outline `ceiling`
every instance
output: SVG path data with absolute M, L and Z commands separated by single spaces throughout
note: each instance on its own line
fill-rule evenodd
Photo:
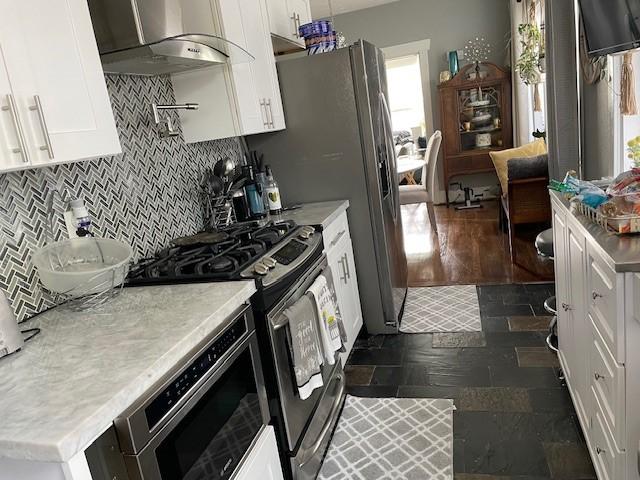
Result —
M 331 0 L 333 13 L 335 15 L 360 10 L 385 4 L 394 2 L 400 0 Z M 312 13 L 312 17 L 316 19 L 330 16 L 329 0 L 310 0 Z

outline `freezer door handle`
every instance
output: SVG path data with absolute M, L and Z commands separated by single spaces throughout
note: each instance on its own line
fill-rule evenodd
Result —
M 383 112 L 384 140 L 386 155 L 386 174 L 388 185 L 388 193 L 391 198 L 391 204 L 392 216 L 395 223 L 397 220 L 397 211 L 396 198 L 394 194 L 394 187 L 392 182 L 397 181 L 397 175 L 392 170 L 392 165 L 396 165 L 395 156 L 395 147 L 393 144 L 392 123 L 391 114 L 385 94 L 380 91 L 380 100 L 382 107 L 381 111 Z M 391 158 L 394 162 L 389 162 Z M 391 147 L 389 144 L 391 138 Z

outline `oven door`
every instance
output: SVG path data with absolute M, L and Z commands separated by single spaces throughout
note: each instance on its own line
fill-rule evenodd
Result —
M 221 480 L 230 478 L 268 420 L 268 413 L 255 333 L 252 333 L 208 380 L 161 429 L 137 455 L 125 455 L 126 467 L 133 480 Z
M 280 402 L 280 407 L 287 443 L 286 447 L 290 456 L 295 458 L 301 449 L 306 447 L 303 443 L 303 438 L 308 441 L 309 427 L 317 424 L 326 425 L 330 424 L 333 418 L 338 415 L 339 405 L 328 410 L 323 407 L 325 403 L 333 405 L 339 403 L 343 395 L 344 383 L 343 375 L 338 356 L 335 365 L 322 365 L 322 371 L 323 383 L 324 387 L 316 389 L 306 401 L 301 399 L 297 390 L 288 342 L 288 318 L 282 313 L 301 298 L 316 279 L 320 275 L 328 268 L 326 257 L 322 256 L 313 265 L 301 279 L 291 288 L 290 293 L 283 298 L 267 315 L 271 345 L 274 355 L 276 376 Z M 334 401 L 337 395 L 338 401 Z

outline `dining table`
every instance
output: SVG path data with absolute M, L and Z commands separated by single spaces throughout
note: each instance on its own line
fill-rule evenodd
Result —
M 415 172 L 422 169 L 426 165 L 426 160 L 421 155 L 402 155 L 397 158 L 397 173 L 400 181 L 406 180 L 408 185 L 416 185 L 417 183 L 414 177 Z

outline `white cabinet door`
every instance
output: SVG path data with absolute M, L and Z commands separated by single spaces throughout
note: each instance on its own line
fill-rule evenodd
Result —
M 271 34 L 272 33 L 281 37 L 289 39 L 293 38 L 294 28 L 293 20 L 288 10 L 287 1 L 285 0 L 267 0 L 269 22 Z
M 568 307 L 569 303 L 567 249 L 566 244 L 568 235 L 565 215 L 553 209 L 554 260 L 556 293 L 557 322 L 559 349 L 559 353 L 563 366 L 565 376 L 570 383 L 572 379 L 572 365 L 569 361 L 572 356 L 572 350 L 573 326 L 569 318 Z
M 240 128 L 238 134 L 245 135 L 263 132 L 268 128 L 268 122 L 264 105 L 265 99 L 261 87 L 269 73 L 266 53 L 271 53 L 264 45 L 270 35 L 263 22 L 263 14 L 261 4 L 263 0 L 219 0 L 220 12 L 226 38 L 242 46 L 254 56 L 255 60 L 251 62 L 235 64 L 230 66 L 233 81 L 231 88 L 236 102 Z
M 11 0 L 0 0 L 0 32 L 6 66 L 19 113 L 25 124 L 25 135 L 32 165 L 42 165 L 65 162 L 117 153 L 121 150 L 86 1 L 82 0 L 36 0 L 16 2 Z
M 311 17 L 311 13 L 310 4 L 309 0 L 287 0 L 287 4 L 292 15 L 295 16 L 298 26 L 304 25 L 312 21 Z
M 580 412 L 583 418 L 587 418 L 591 396 L 590 391 L 590 382 L 589 355 L 585 354 L 591 346 L 591 338 L 590 323 L 587 317 L 587 302 L 585 297 L 586 287 L 586 246 L 584 236 L 568 222 L 567 227 L 567 263 L 568 267 L 567 278 L 569 297 L 568 321 L 571 325 L 572 336 L 566 342 L 571 343 L 567 360 L 572 367 L 572 374 L 571 385 L 575 393 L 574 397 L 576 409 Z
M 328 262 L 331 269 L 343 323 L 346 331 L 347 337 L 346 351 L 341 356 L 344 365 L 356 339 L 362 325 L 362 317 L 353 252 L 352 247 L 351 240 L 348 235 L 344 235 L 337 244 L 330 249 L 327 253 Z
M 269 24 L 271 33 L 275 36 L 273 40 L 273 48 L 276 52 L 280 53 L 301 48 L 305 48 L 305 42 L 299 33 L 299 27 L 311 21 L 310 3 L 306 0 L 267 0 L 269 15 Z
M 173 75 L 172 79 L 177 103 L 197 102 L 201 106 L 198 110 L 180 112 L 183 133 L 187 143 L 260 133 L 284 128 L 284 118 L 274 56 L 271 46 L 266 4 L 264 0 L 199 0 L 190 5 L 189 28 L 194 31 L 213 33 L 221 30 L 226 38 L 243 47 L 255 57 L 254 61 L 221 66 Z
M 352 243 L 350 237 L 346 255 L 345 264 L 347 268 L 347 279 L 350 291 L 349 299 L 352 304 L 352 309 L 353 315 L 351 323 L 352 338 L 349 339 L 350 342 L 354 342 L 363 324 L 363 319 L 361 307 L 359 290 L 356 269 Z M 353 343 L 350 343 L 351 348 Z
M 267 426 L 262 432 L 253 448 L 250 452 L 248 457 L 235 478 L 238 480 L 283 480 L 283 476 L 274 430 L 272 426 Z
M 10 170 L 24 167 L 30 165 L 28 154 L 26 150 L 26 143 L 24 139 L 24 127 L 15 103 L 15 97 L 12 90 L 5 67 L 5 63 L 2 45 L 0 43 L 0 171 Z

